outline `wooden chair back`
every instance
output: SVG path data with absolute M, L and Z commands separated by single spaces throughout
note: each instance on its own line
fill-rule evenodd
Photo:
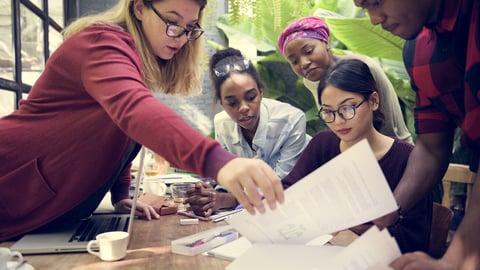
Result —
M 433 205 L 432 220 L 430 237 L 429 248 L 428 253 L 433 257 L 438 258 L 442 257 L 447 247 L 447 238 L 449 231 L 450 225 L 453 218 L 453 211 L 448 207 L 442 205 L 438 203 L 434 203 Z
M 442 205 L 446 206 L 446 207 L 450 208 L 451 204 L 450 192 L 451 182 L 461 183 L 465 183 L 467 186 L 465 206 L 465 211 L 468 205 L 472 189 L 476 174 L 469 169 L 468 165 L 454 163 L 450 163 L 448 168 L 443 178 L 442 182 L 443 188 L 443 192 Z

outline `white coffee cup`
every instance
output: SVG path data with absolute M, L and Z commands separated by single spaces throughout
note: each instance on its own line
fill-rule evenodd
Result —
M 100 234 L 96 236 L 96 240 L 92 240 L 88 242 L 87 249 L 89 253 L 99 257 L 101 260 L 108 261 L 114 261 L 119 260 L 125 257 L 127 248 L 129 235 L 127 232 L 119 231 L 112 231 Z M 92 249 L 95 246 L 98 247 L 99 252 Z
M 156 195 L 163 196 L 166 194 L 167 188 L 166 184 L 165 184 L 163 179 L 156 177 L 147 177 L 143 179 L 143 191 L 152 193 Z
M 22 263 L 24 259 L 21 253 L 17 251 L 12 251 L 8 248 L 4 247 L 0 247 L 0 270 L 16 269 L 15 268 L 15 267 Z

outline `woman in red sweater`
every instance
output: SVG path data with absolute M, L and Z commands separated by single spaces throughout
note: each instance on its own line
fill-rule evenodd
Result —
M 115 7 L 101 14 L 82 18 L 67 27 L 64 33 L 65 41 L 48 59 L 45 70 L 34 85 L 27 99 L 21 102 L 18 110 L 0 120 L 0 241 L 23 234 L 45 225 L 89 216 L 109 189 L 112 193 L 112 203 L 118 211 L 128 209 L 132 203 L 128 196 L 131 161 L 137 153 L 140 145 L 144 145 L 167 159 L 173 166 L 215 179 L 233 193 L 249 212 L 264 211 L 264 205 L 257 190 L 262 190 L 270 207 L 275 208 L 276 201 L 283 201 L 282 187 L 273 170 L 263 161 L 236 157 L 224 151 L 217 142 L 198 133 L 179 116 L 152 95 L 152 91 L 177 94 L 187 94 L 198 90 L 202 86 L 198 60 L 202 32 L 200 23 L 206 0 L 121 0 Z M 136 210 L 147 218 L 156 217 L 152 208 L 140 203 Z

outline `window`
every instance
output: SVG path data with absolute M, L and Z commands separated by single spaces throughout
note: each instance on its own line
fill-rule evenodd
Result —
M 0 117 L 9 113 L 18 108 L 18 102 L 27 95 L 32 85 L 43 71 L 46 61 L 52 52 L 58 47 L 62 40 L 61 32 L 64 26 L 64 0 L 0 0 Z

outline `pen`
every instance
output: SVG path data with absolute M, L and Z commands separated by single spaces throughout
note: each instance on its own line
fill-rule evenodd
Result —
M 213 222 L 219 222 L 225 220 L 229 218 L 234 214 L 241 212 L 244 209 L 236 209 L 234 210 L 228 211 L 224 213 L 220 213 L 213 216 L 211 216 Z
M 234 233 L 233 231 L 225 231 L 225 232 L 207 237 L 208 238 L 199 239 L 193 242 L 186 245 L 186 246 L 191 247 L 197 247 L 205 244 L 213 240 L 218 237 L 224 237 L 230 235 Z

